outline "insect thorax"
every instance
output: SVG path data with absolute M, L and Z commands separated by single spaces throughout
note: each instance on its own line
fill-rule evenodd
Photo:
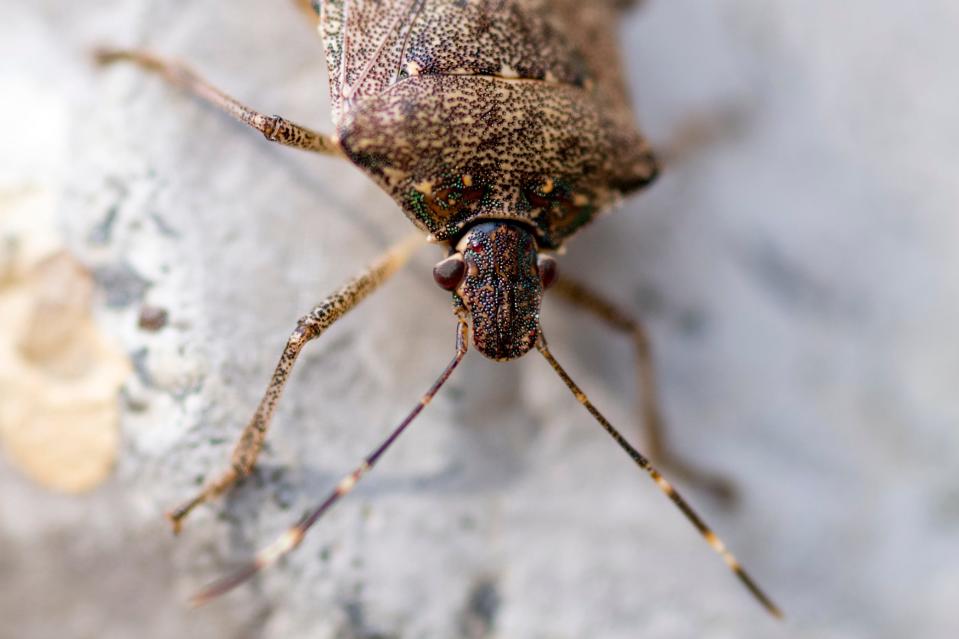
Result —
M 656 175 L 655 159 L 634 126 L 615 55 L 616 2 L 561 0 L 480 0 L 462 3 L 437 0 L 378 2 L 351 1 L 346 12 L 343 0 L 324 2 L 323 24 L 338 137 L 347 155 L 389 193 L 414 223 L 440 240 L 451 239 L 476 219 L 513 219 L 531 225 L 541 246 L 554 248 L 629 192 L 649 183 Z

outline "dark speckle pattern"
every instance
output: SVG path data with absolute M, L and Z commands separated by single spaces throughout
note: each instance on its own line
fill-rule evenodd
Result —
M 345 154 L 391 195 L 417 226 L 440 240 L 451 240 L 476 219 L 521 220 L 531 226 L 541 247 L 557 248 L 570 236 L 625 195 L 651 182 L 657 174 L 656 160 L 635 126 L 621 75 L 614 32 L 622 3 L 610 1 L 538 0 L 341 0 L 324 2 L 322 28 L 330 73 L 332 100 L 337 136 Z
M 539 333 L 539 318 L 543 289 L 537 265 L 537 246 L 531 232 L 514 224 L 503 222 L 485 222 L 473 226 L 458 243 L 457 250 L 466 262 L 466 275 L 456 292 L 460 300 L 471 313 L 473 339 L 477 350 L 493 360 L 509 360 L 522 356 L 534 346 Z

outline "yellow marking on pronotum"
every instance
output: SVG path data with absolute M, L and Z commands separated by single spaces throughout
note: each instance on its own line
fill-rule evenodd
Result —
M 413 185 L 414 189 L 424 195 L 428 196 L 432 195 L 433 181 L 429 180 L 425 180 L 420 182 Z
M 466 174 L 462 176 L 462 181 L 465 187 L 471 187 L 473 184 L 473 179 L 471 175 L 470 174 Z
M 384 167 L 383 172 L 387 179 L 392 183 L 396 184 L 406 179 L 410 174 L 405 171 L 391 167 Z

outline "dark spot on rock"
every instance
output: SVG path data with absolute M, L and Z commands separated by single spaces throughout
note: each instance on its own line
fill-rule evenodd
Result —
M 147 364 L 148 348 L 141 348 L 131 353 L 130 357 L 136 376 L 145 387 L 150 388 L 154 387 L 154 380 Z
M 484 577 L 475 582 L 468 594 L 460 619 L 461 636 L 465 639 L 485 639 L 492 636 L 495 628 L 496 617 L 499 611 L 501 601 L 495 579 L 491 577 Z
M 399 639 L 399 635 L 394 633 L 387 633 L 369 628 L 362 604 L 357 601 L 351 601 L 344 604 L 343 609 L 346 615 L 345 623 L 337 630 L 336 639 Z
M 149 407 L 149 402 L 144 398 L 133 395 L 127 387 L 123 387 L 120 391 L 122 401 L 127 410 L 134 413 L 141 413 L 146 411 Z
M 108 209 L 102 220 L 91 229 L 87 236 L 88 242 L 95 245 L 103 245 L 108 243 L 112 237 L 112 233 L 119 211 L 119 204 L 113 204 Z
M 123 308 L 141 300 L 151 283 L 134 270 L 130 265 L 125 263 L 104 265 L 93 269 L 94 277 L 98 285 L 104 292 L 106 297 L 105 302 L 109 308 Z
M 159 331 L 167 325 L 168 319 L 168 314 L 167 310 L 159 307 L 148 305 L 144 305 L 140 311 L 138 319 L 138 325 L 141 329 L 152 332 Z
M 180 232 L 166 221 L 160 214 L 154 212 L 149 214 L 150 219 L 154 222 L 159 232 L 163 235 L 170 238 L 178 238 L 181 236 Z

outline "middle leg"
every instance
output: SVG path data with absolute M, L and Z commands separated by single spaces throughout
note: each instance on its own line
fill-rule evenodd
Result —
M 245 428 L 233 452 L 230 467 L 218 477 L 204 486 L 196 496 L 167 514 L 175 533 L 179 531 L 186 516 L 197 506 L 221 494 L 238 481 L 252 472 L 277 405 L 299 354 L 308 342 L 320 336 L 329 326 L 356 306 L 401 267 L 423 241 L 421 237 L 416 236 L 398 244 L 370 266 L 367 270 L 341 287 L 298 321 L 297 325 L 287 342 L 267 388 L 252 418 Z

